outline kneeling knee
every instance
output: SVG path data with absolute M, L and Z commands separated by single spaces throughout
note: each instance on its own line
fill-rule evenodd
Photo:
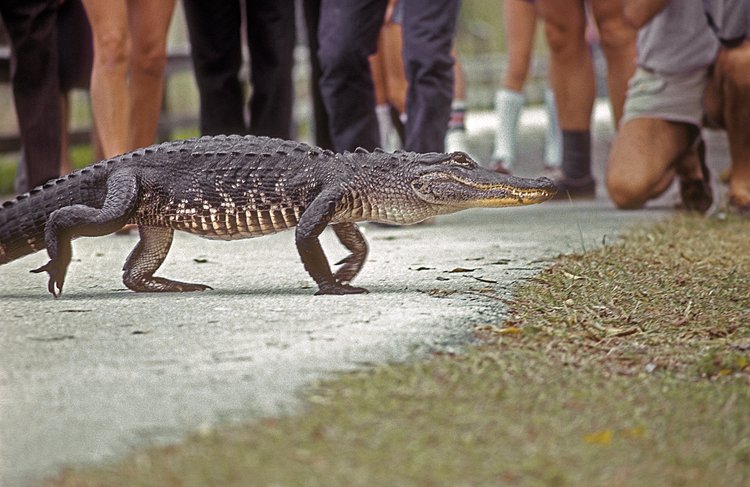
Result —
M 616 206 L 620 209 L 638 209 L 643 207 L 649 197 L 648 187 L 636 178 L 626 178 L 609 175 L 606 182 L 610 197 Z

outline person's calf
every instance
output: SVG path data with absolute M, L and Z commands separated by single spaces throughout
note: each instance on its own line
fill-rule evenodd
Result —
M 747 136 L 747 128 L 750 124 L 750 107 L 747 102 L 750 96 L 750 40 L 746 40 L 737 47 L 722 49 L 715 65 L 713 75 L 720 84 L 713 84 L 719 91 L 719 99 L 723 102 L 721 108 L 721 120 L 728 136 L 732 163 L 729 181 L 729 204 L 731 209 L 738 210 L 743 214 L 750 214 L 750 141 Z

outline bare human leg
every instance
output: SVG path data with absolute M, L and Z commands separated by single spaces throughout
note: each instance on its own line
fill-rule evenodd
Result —
M 708 115 L 712 122 L 726 130 L 728 136 L 732 162 L 729 183 L 729 203 L 731 208 L 744 215 L 750 215 L 750 141 L 745 134 L 750 123 L 750 107 L 747 102 L 750 97 L 750 41 L 746 40 L 735 48 L 722 48 L 711 75 L 706 93 L 706 107 Z
M 127 21 L 127 0 L 83 0 L 84 5 L 92 27 L 94 42 L 94 60 L 90 87 L 93 113 L 105 157 L 112 157 L 130 150 L 128 134 L 131 126 L 130 113 L 130 94 L 127 80 L 129 51 Z
M 131 131 L 129 137 L 129 145 L 133 148 L 146 146 L 154 143 L 163 99 L 164 75 L 166 64 L 166 49 L 167 33 L 174 8 L 175 0 L 129 0 L 128 25 L 132 47 L 130 59 L 130 107 Z

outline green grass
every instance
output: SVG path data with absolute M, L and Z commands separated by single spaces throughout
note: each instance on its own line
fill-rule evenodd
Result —
M 348 374 L 310 390 L 305 409 L 301 414 L 201 432 L 171 446 L 138 450 L 116 464 L 65 472 L 48 485 L 62 486 L 351 485 L 455 486 L 484 485 L 558 486 L 603 485 L 626 486 L 655 485 L 736 486 L 750 483 L 750 331 L 750 243 L 747 220 L 720 220 L 686 216 L 634 233 L 617 245 L 582 255 L 565 256 L 536 279 L 517 287 L 507 321 L 476 326 L 482 344 L 457 355 L 439 354 L 416 363 L 380 366 L 368 371 Z
M 19 162 L 19 154 L 3 154 L 0 158 L 0 196 L 15 194 L 14 188 L 14 184 L 17 166 Z M 71 147 L 70 151 L 72 164 L 75 170 L 95 162 L 93 159 L 93 151 L 91 145 L 78 145 Z
M 14 159 L 7 155 L 0 157 L 0 195 L 8 195 L 14 193 L 13 187 L 15 178 L 16 170 L 17 158 Z

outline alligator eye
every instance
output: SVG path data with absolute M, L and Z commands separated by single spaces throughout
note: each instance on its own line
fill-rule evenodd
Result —
M 413 189 L 417 190 L 421 190 L 424 186 L 424 183 L 420 181 L 413 181 L 412 184 Z
M 475 166 L 476 164 L 466 153 L 462 152 L 455 152 L 451 154 L 450 160 L 453 164 L 471 168 Z

